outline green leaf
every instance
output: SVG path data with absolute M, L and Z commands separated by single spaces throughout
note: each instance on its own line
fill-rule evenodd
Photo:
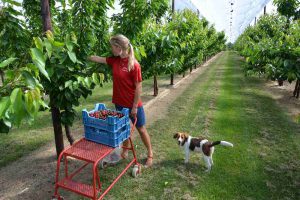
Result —
M 50 41 L 46 38 L 44 40 L 44 44 L 46 48 L 47 53 L 49 58 L 51 57 L 53 49 L 52 50 L 52 45 Z
M 153 54 L 156 54 L 156 48 L 153 44 L 151 49 Z
M 27 65 L 26 63 L 26 68 L 30 71 L 32 71 L 30 72 L 35 74 L 33 74 L 36 78 L 39 74 L 39 69 L 32 63 L 28 63 Z
M 83 63 L 77 59 L 77 63 L 83 65 Z
M 48 69 L 46 70 L 49 76 L 52 77 L 54 73 L 54 70 L 52 66 L 46 68 Z
M 38 37 L 35 37 L 33 38 L 36 46 L 40 51 L 43 51 L 43 44 L 42 40 Z
M 22 92 L 20 88 L 15 88 L 11 94 L 10 98 L 11 102 L 11 107 L 14 114 L 13 117 L 13 122 L 18 125 L 20 124 L 21 120 L 25 117 L 26 113 L 24 108 L 23 107 Z
M 64 45 L 64 43 L 56 41 L 54 41 L 53 44 L 55 47 L 63 47 Z
M 49 107 L 44 101 L 40 99 L 39 102 L 39 104 L 43 107 L 48 109 Z
M 34 88 L 36 85 L 36 81 L 34 77 L 33 78 L 32 74 L 25 70 L 25 71 L 22 72 L 22 76 L 25 78 L 25 81 L 28 87 L 29 86 L 30 88 Z
M 74 46 L 72 42 L 68 41 L 69 42 L 66 42 L 67 49 L 71 52 L 73 51 L 73 48 Z
M 0 118 L 2 118 L 5 114 L 6 111 L 10 104 L 10 98 L 8 97 L 4 97 L 0 99 Z
M 3 68 L 15 61 L 17 58 L 9 57 L 11 58 L 7 58 L 9 59 L 3 61 L 3 62 L 0 63 L 0 68 Z
M 59 64 L 63 64 L 67 58 L 68 56 L 64 54 L 65 55 L 62 55 L 58 58 L 60 62 L 59 63 Z
M 46 70 L 45 69 L 45 61 L 44 56 L 40 50 L 36 48 L 31 48 L 31 56 L 35 65 L 39 68 L 40 72 L 49 80 L 50 80 L 49 76 Z
M 87 77 L 85 77 L 84 81 L 86 86 L 89 87 L 90 87 L 92 80 L 91 82 L 91 78 Z
M 16 104 L 14 103 L 18 100 L 15 99 L 19 99 L 18 98 L 21 93 L 21 89 L 19 88 L 15 88 L 11 94 L 10 96 L 11 104 Z
M 180 43 L 180 47 L 183 48 L 187 47 L 186 46 L 186 43 L 184 42 L 182 43 Z
M 105 78 L 104 74 L 103 73 L 99 73 L 100 81 L 100 83 L 104 83 L 103 82 Z
M 30 92 L 28 92 L 24 95 L 25 99 L 25 106 L 29 114 L 33 113 L 32 112 L 33 104 L 33 100 L 32 93 Z
M 66 81 L 65 84 L 65 88 L 67 88 L 72 85 L 72 80 L 68 80 L 70 81 Z
M 46 33 L 46 36 L 48 40 L 52 43 L 54 42 L 54 37 L 51 31 L 49 29 Z
M 296 80 L 296 76 L 295 73 L 291 72 L 288 72 L 287 76 L 288 78 L 289 83 L 290 83 L 295 80 Z
M 75 53 L 73 52 L 68 51 L 69 58 L 71 59 L 73 63 L 76 63 L 77 59 Z
M 99 81 L 98 74 L 97 73 L 93 73 L 92 76 L 93 81 L 95 84 L 99 84 L 100 82 Z
M 3 119 L 5 120 L 3 120 L 5 125 L 10 128 L 12 127 L 12 125 L 11 121 L 7 120 Z
M 148 57 L 147 56 L 144 46 L 140 46 L 139 50 L 141 55 L 144 57 Z
M 82 77 L 78 77 L 77 79 L 79 83 L 84 84 L 84 78 Z

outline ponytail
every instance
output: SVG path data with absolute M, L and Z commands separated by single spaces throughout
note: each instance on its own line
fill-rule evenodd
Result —
M 129 51 L 128 66 L 128 71 L 130 71 L 134 69 L 134 62 L 135 60 L 133 47 L 130 42 L 129 45 Z

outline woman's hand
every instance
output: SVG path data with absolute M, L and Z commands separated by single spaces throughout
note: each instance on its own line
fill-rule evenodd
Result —
M 136 117 L 137 113 L 137 107 L 133 107 L 131 110 L 130 116 L 131 115 L 132 117 Z

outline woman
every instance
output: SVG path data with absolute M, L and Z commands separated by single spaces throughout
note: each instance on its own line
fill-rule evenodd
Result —
M 142 80 L 140 64 L 136 60 L 134 56 L 133 46 L 130 43 L 129 39 L 123 35 L 119 34 L 112 37 L 110 41 L 111 46 L 114 57 L 106 57 L 92 56 L 88 59 L 94 62 L 107 64 L 112 67 L 113 79 L 113 93 L 112 102 L 114 103 L 117 110 L 122 110 L 122 108 L 129 108 L 132 123 L 136 115 L 137 118 L 136 127 L 140 135 L 142 140 L 148 151 L 147 160 L 145 164 L 146 167 L 150 167 L 152 164 L 153 155 L 150 137 L 145 126 L 145 115 L 141 99 L 140 97 L 142 88 Z M 125 159 L 128 155 L 128 150 L 124 149 L 121 155 Z M 122 144 L 127 147 L 129 146 L 129 141 L 127 140 Z

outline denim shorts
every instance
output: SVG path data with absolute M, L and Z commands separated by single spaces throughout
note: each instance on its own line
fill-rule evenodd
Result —
M 136 127 L 138 128 L 143 126 L 147 123 L 146 122 L 145 114 L 143 106 L 141 106 L 137 108 L 137 118 Z M 118 106 L 120 105 L 115 105 L 116 110 L 120 111 L 124 108 L 125 108 L 127 107 Z M 134 117 L 132 117 L 130 116 L 130 118 L 132 122 L 133 124 L 134 122 Z M 131 111 L 131 108 L 127 108 L 129 109 L 129 115 L 130 115 Z

